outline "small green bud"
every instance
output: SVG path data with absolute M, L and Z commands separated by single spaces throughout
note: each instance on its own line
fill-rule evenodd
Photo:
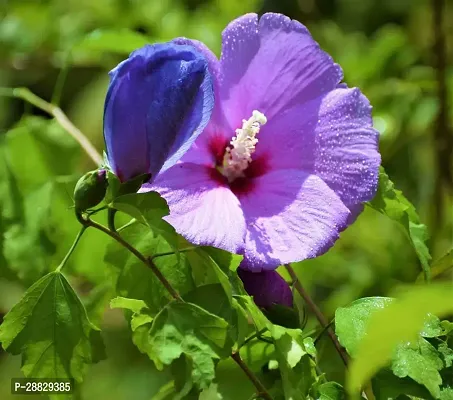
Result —
M 74 192 L 74 202 L 76 211 L 85 211 L 99 204 L 105 197 L 108 184 L 106 170 L 101 168 L 100 170 L 90 171 L 80 178 L 75 187 Z

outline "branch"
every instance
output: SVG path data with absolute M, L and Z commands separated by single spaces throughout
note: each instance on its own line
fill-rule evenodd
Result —
M 250 380 L 254 385 L 257 390 L 257 395 L 262 398 L 266 400 L 272 400 L 272 398 L 264 386 L 253 373 L 244 362 L 240 356 L 239 352 L 235 353 L 232 353 L 231 357 L 235 361 L 248 377 Z
M 343 362 L 347 367 L 349 360 L 348 356 L 339 342 L 337 337 L 330 326 L 329 322 L 320 310 L 308 293 L 305 291 L 293 269 L 289 264 L 285 264 L 285 267 L 289 274 L 297 291 L 302 297 L 308 306 L 315 315 L 323 329 L 327 329 L 326 330 L 334 345 Z
M 80 145 L 97 166 L 101 165 L 104 159 L 84 134 L 76 127 L 73 124 L 59 107 L 47 102 L 33 93 L 28 88 L 2 88 L 0 91 L 0 95 L 11 97 L 19 98 L 29 103 L 53 116 L 56 120 Z
M 104 226 L 94 221 L 89 218 L 84 218 L 80 213 L 76 213 L 77 218 L 82 225 L 86 227 L 92 227 L 106 234 L 115 240 L 133 254 L 148 267 L 149 267 L 162 284 L 167 290 L 174 299 L 180 301 L 184 301 L 179 294 L 172 286 L 169 281 L 165 278 L 161 272 L 153 262 L 150 258 L 146 257 L 126 241 L 117 233 L 110 230 Z

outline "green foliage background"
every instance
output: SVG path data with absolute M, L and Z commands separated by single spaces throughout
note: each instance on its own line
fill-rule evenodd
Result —
M 375 125 L 382 135 L 380 144 L 384 167 L 394 183 L 416 207 L 422 223 L 428 226 L 429 235 L 428 246 L 435 261 L 452 247 L 453 220 L 451 171 L 453 151 L 442 151 L 443 139 L 452 134 L 453 112 L 448 115 L 448 129 L 438 123 L 439 102 L 431 0 L 176 0 L 0 0 L 0 87 L 27 87 L 46 100 L 56 99 L 69 117 L 99 149 L 103 149 L 102 126 L 103 103 L 108 81 L 107 72 L 136 48 L 148 42 L 165 41 L 180 35 L 201 40 L 219 55 L 222 29 L 235 17 L 248 12 L 281 12 L 306 24 L 317 41 L 344 69 L 346 82 L 351 86 L 359 86 L 373 104 Z M 74 140 L 43 112 L 16 99 L 0 97 L 0 251 L 0 320 L 31 284 L 56 267 L 70 246 L 78 230 L 78 224 L 73 215 L 71 194 L 77 178 L 94 166 Z M 407 236 L 398 224 L 367 206 L 356 223 L 343 233 L 333 249 L 321 257 L 297 264 L 295 269 L 303 283 L 329 318 L 333 318 L 336 309 L 364 296 L 386 296 L 397 284 L 415 282 L 422 268 Z M 85 399 L 150 399 L 170 380 L 167 368 L 161 372 L 134 346 L 121 310 L 108 308 L 117 271 L 103 259 L 110 239 L 90 230 L 81 242 L 65 271 L 86 307 L 91 321 L 102 327 L 108 359 L 90 367 L 79 397 Z M 219 385 L 225 387 L 227 399 L 242 399 L 251 389 L 250 384 L 232 361 L 223 361 L 218 368 Z M 20 377 L 20 356 L 13 356 L 0 350 L 0 399 L 10 399 L 10 377 Z M 447 45 L 446 76 L 448 99 L 453 105 L 453 2 L 447 1 L 445 12 Z M 327 339 L 320 339 L 321 369 L 332 379 L 344 382 L 341 362 Z M 444 260 L 434 279 L 452 280 L 451 257 Z M 310 318 L 306 329 L 316 326 Z M 253 365 L 252 354 L 247 361 Z

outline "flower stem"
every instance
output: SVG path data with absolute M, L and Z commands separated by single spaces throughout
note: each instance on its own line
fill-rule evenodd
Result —
M 48 102 L 37 96 L 28 89 L 26 88 L 0 88 L 0 95 L 3 96 L 14 97 L 19 98 L 29 103 L 53 116 L 56 120 L 80 145 L 97 166 L 101 165 L 103 161 L 102 157 L 85 135 L 76 127 L 73 124 L 59 107 Z
M 240 356 L 239 352 L 231 353 L 231 356 L 234 360 L 244 372 L 250 380 L 254 385 L 257 390 L 258 396 L 266 400 L 272 400 L 272 398 L 262 383 L 248 367 L 244 362 Z
M 343 362 L 347 367 L 349 359 L 348 356 L 340 344 L 328 321 L 308 293 L 301 284 L 298 278 L 293 269 L 289 264 L 285 264 L 285 267 L 294 283 L 293 284 L 297 291 L 302 297 L 308 306 L 315 315 L 323 329 L 327 329 L 326 330 L 334 345 Z
M 92 227 L 103 232 L 115 240 L 137 257 L 141 261 L 148 267 L 149 267 L 162 284 L 167 290 L 174 299 L 180 301 L 184 301 L 179 294 L 172 286 L 169 281 L 165 278 L 161 272 L 157 267 L 152 261 L 151 258 L 145 256 L 136 249 L 126 241 L 116 232 L 112 231 L 106 227 L 94 221 L 89 218 L 85 218 L 80 214 L 76 212 L 77 219 L 86 227 Z
M 75 249 L 78 243 L 81 238 L 87 227 L 86 226 L 82 226 L 81 230 L 80 230 L 75 239 L 73 243 L 68 252 L 60 264 L 57 268 L 56 271 L 60 272 L 65 265 Z
M 112 208 L 108 208 L 108 226 L 111 231 L 117 233 L 117 231 L 115 225 L 115 217 L 117 210 Z

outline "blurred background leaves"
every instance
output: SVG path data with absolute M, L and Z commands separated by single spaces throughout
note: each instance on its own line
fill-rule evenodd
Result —
M 103 149 L 102 126 L 103 104 L 108 81 L 108 72 L 131 51 L 147 42 L 165 41 L 181 35 L 202 40 L 219 56 L 222 29 L 234 18 L 248 12 L 282 12 L 308 26 L 314 37 L 344 69 L 346 82 L 351 86 L 359 86 L 373 104 L 375 125 L 381 134 L 380 145 L 385 169 L 394 183 L 416 207 L 422 223 L 426 224 L 431 238 L 428 242 L 433 259 L 438 259 L 452 247 L 453 222 L 451 169 L 453 165 L 453 148 L 445 150 L 438 141 L 452 135 L 453 111 L 439 127 L 438 71 L 433 12 L 434 1 L 422 0 L 61 0 L 0 0 L 0 87 L 26 86 L 42 98 L 55 101 L 99 149 Z M 72 216 L 72 191 L 78 176 L 93 167 L 92 161 L 81 151 L 76 142 L 43 112 L 17 99 L 0 97 L 0 316 L 6 313 L 31 283 L 55 268 L 71 244 L 78 230 L 78 223 Z M 410 242 L 397 224 L 368 207 L 354 225 L 344 232 L 335 246 L 324 256 L 295 265 L 299 277 L 330 319 L 337 308 L 346 305 L 359 297 L 386 295 L 395 285 L 414 281 L 421 270 Z M 84 399 L 128 399 L 132 390 L 136 399 L 151 399 L 168 380 L 168 372 L 157 372 L 149 361 L 133 345 L 121 312 L 109 310 L 101 317 L 118 272 L 103 260 L 109 239 L 96 232 L 88 231 L 66 269 L 93 318 L 102 325 L 109 359 L 93 366 L 78 396 Z M 445 68 L 448 111 L 453 103 L 453 1 L 447 0 L 443 11 L 444 33 L 447 38 Z M 219 365 L 219 389 L 227 400 L 241 398 L 241 384 L 248 392 L 251 388 L 230 360 Z M 20 375 L 20 359 L 0 351 L 0 398 L 9 399 L 9 378 Z M 323 353 L 335 357 L 329 341 L 320 339 L 321 368 L 332 379 L 343 380 L 343 370 L 331 362 L 323 364 Z M 438 279 L 453 279 L 452 269 L 447 266 Z M 242 383 L 233 387 L 224 384 L 230 378 Z

